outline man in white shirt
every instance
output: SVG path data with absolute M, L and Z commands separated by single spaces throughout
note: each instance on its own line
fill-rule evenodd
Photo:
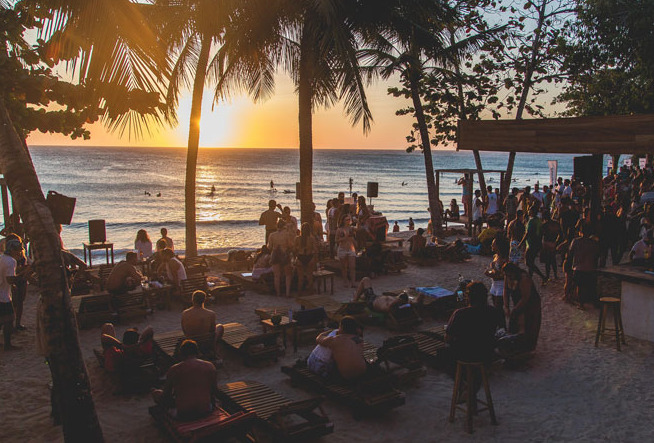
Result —
M 650 229 L 647 233 L 645 237 L 635 243 L 629 255 L 632 262 L 636 264 L 644 264 L 653 257 L 654 247 L 654 232 Z
M 487 194 L 486 198 L 487 200 L 486 215 L 495 215 L 498 211 L 498 198 L 497 194 L 493 193 L 493 189 L 492 186 L 487 186 Z
M 13 330 L 15 315 L 11 296 L 12 286 L 15 281 L 15 277 L 17 261 L 23 250 L 22 244 L 17 240 L 10 240 L 6 242 L 5 251 L 0 257 L 0 325 L 3 329 L 4 341 L 4 350 L 13 350 L 18 348 L 11 344 L 11 335 Z
M 531 196 L 539 202 L 539 208 L 542 208 L 543 204 L 543 201 L 544 193 L 540 191 L 540 187 L 539 183 L 535 183 L 534 190 Z

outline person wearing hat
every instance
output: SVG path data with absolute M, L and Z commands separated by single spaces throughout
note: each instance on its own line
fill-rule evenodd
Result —
M 14 326 L 15 314 L 12 302 L 12 286 L 16 281 L 16 273 L 17 261 L 23 254 L 23 250 L 22 243 L 18 240 L 13 238 L 6 241 L 4 254 L 0 255 L 0 325 L 3 329 L 4 341 L 4 349 L 9 350 L 18 349 L 11 344 L 11 336 Z

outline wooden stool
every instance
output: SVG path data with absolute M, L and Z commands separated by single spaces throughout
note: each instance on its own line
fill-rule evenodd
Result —
M 621 343 L 626 344 L 624 336 L 624 330 L 621 315 L 621 299 L 613 297 L 601 297 L 599 301 L 601 305 L 600 314 L 595 342 L 595 346 L 597 347 L 600 339 L 605 333 L 605 331 L 614 331 L 615 333 L 617 347 L 617 351 L 621 351 Z M 614 328 L 606 328 L 605 323 L 609 308 L 613 313 Z
M 487 410 L 489 411 L 491 422 L 494 426 L 498 424 L 496 418 L 491 395 L 490 389 L 484 364 L 481 362 L 473 362 L 457 361 L 457 366 L 453 393 L 449 418 L 449 422 L 454 422 L 456 408 L 466 412 L 466 430 L 469 434 L 473 432 L 473 416 L 480 412 Z M 486 397 L 486 402 L 477 399 L 473 388 L 475 371 L 479 371 L 481 375 Z M 465 405 L 457 405 L 459 394 L 464 389 L 466 393 Z M 482 409 L 477 408 L 478 402 L 486 407 Z

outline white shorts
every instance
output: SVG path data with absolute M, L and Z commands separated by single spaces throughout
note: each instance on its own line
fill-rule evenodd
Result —
M 339 248 L 338 251 L 337 255 L 339 260 L 340 260 L 344 259 L 348 257 L 356 257 L 356 252 L 354 251 L 348 250 L 344 250 Z
M 500 297 L 503 296 L 504 282 L 504 280 L 493 280 L 491 286 L 489 293 L 491 295 L 496 297 Z

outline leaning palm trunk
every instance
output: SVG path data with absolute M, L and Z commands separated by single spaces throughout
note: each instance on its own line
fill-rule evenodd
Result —
M 435 175 L 432 158 L 432 152 L 430 146 L 430 138 L 422 104 L 417 80 L 411 80 L 410 84 L 411 88 L 411 94 L 421 139 L 426 172 L 426 177 L 431 221 L 434 234 L 442 231 L 442 210 L 436 190 Z
M 298 88 L 299 127 L 300 157 L 299 161 L 300 173 L 300 187 L 301 219 L 302 223 L 308 223 L 313 228 L 313 216 L 312 177 L 313 150 L 312 139 L 312 102 L 313 98 L 312 79 L 312 69 L 310 57 L 312 49 L 306 36 L 302 36 L 299 73 Z
M 91 394 L 88 376 L 79 345 L 76 323 L 72 309 L 69 289 L 65 277 L 59 237 L 29 154 L 22 140 L 15 130 L 4 104 L 0 100 L 0 170 L 4 175 L 13 199 L 24 222 L 26 233 L 30 237 L 35 260 L 34 266 L 38 276 L 41 296 L 38 314 L 42 331 L 39 341 L 49 364 L 54 387 L 53 401 L 61 415 L 65 440 L 72 442 L 102 442 L 103 437 Z
M 211 41 L 210 37 L 202 35 L 201 40 L 201 46 L 195 75 L 193 88 L 187 154 L 185 190 L 185 223 L 186 227 L 185 254 L 188 257 L 192 257 L 197 256 L 196 208 L 196 178 L 197 160 L 199 148 L 200 126 L 202 107 L 202 100 L 207 69 L 210 53 Z

